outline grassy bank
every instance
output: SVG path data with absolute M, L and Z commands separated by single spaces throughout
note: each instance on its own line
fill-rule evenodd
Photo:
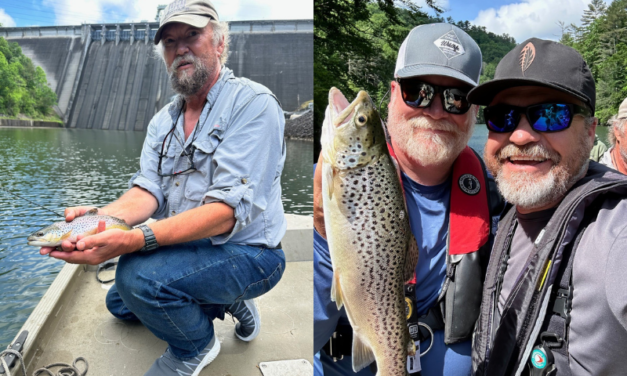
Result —
M 0 115 L 0 119 L 13 120 L 37 121 L 54 122 L 55 122 L 63 125 L 63 121 L 55 114 L 56 115 L 52 115 L 43 117 L 29 117 L 21 115 L 11 117 L 11 116 Z

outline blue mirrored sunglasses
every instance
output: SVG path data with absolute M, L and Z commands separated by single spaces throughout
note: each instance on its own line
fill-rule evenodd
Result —
M 484 109 L 484 116 L 486 124 L 490 131 L 501 133 L 508 133 L 514 131 L 520 122 L 521 114 L 525 114 L 528 121 L 532 128 L 538 132 L 557 132 L 566 129 L 570 126 L 575 115 L 580 114 L 587 117 L 591 115 L 591 111 L 587 108 L 572 104 L 546 103 L 522 107 L 501 104 L 493 106 L 489 106 Z

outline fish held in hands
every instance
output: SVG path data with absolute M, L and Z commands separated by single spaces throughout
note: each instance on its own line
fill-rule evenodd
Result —
M 32 246 L 43 247 L 58 247 L 65 240 L 76 243 L 78 235 L 88 236 L 98 233 L 98 224 L 101 220 L 105 222 L 105 230 L 116 229 L 127 231 L 133 229 L 124 220 L 110 216 L 97 214 L 97 209 L 93 209 L 81 216 L 76 218 L 70 222 L 63 221 L 57 222 L 33 233 L 28 238 L 28 244 Z

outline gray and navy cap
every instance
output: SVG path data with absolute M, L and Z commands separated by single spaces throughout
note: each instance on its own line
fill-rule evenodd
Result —
M 482 55 L 478 45 L 468 34 L 456 26 L 445 23 L 435 23 L 418 26 L 412 29 L 402 44 L 398 56 L 394 76 L 398 78 L 404 78 L 416 76 L 434 75 L 451 77 L 467 83 L 473 87 L 478 84 L 482 66 Z
M 586 103 L 594 113 L 596 96 L 595 83 L 589 68 L 581 55 L 571 47 L 553 41 L 531 38 L 518 45 L 501 60 L 496 69 L 494 79 L 478 86 L 469 92 L 468 99 L 471 103 L 481 105 L 489 105 L 498 93 L 510 87 L 527 86 L 539 86 L 548 87 L 572 95 Z
M 160 21 L 160 25 L 154 37 L 154 45 L 158 44 L 161 39 L 161 35 L 164 28 L 167 24 L 177 22 L 187 24 L 194 27 L 203 28 L 212 20 L 219 21 L 219 18 L 214 6 L 209 0 L 175 0 L 166 7 Z

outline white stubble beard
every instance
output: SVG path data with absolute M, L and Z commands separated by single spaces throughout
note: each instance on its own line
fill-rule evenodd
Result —
M 455 160 L 467 144 L 471 136 L 474 125 L 474 117 L 468 116 L 465 130 L 461 130 L 455 123 L 444 119 L 434 120 L 426 116 L 422 116 L 406 119 L 396 112 L 390 112 L 388 120 L 388 130 L 392 139 L 405 155 L 422 166 L 439 165 Z M 444 130 L 448 133 L 434 133 L 427 130 L 430 129 Z
M 520 209 L 529 210 L 537 209 L 559 201 L 575 183 L 585 175 L 588 166 L 590 149 L 588 139 L 584 135 L 578 142 L 573 158 L 565 164 L 559 164 L 562 158 L 557 152 L 549 150 L 541 144 L 532 144 L 521 147 L 510 144 L 497 151 L 495 157 L 484 153 L 484 157 L 488 169 L 495 178 L 500 192 L 505 199 Z M 511 173 L 507 177 L 503 170 L 503 165 L 508 157 L 518 155 L 543 157 L 552 161 L 553 165 L 547 174 L 539 177 L 535 174 L 529 173 L 524 171 Z

